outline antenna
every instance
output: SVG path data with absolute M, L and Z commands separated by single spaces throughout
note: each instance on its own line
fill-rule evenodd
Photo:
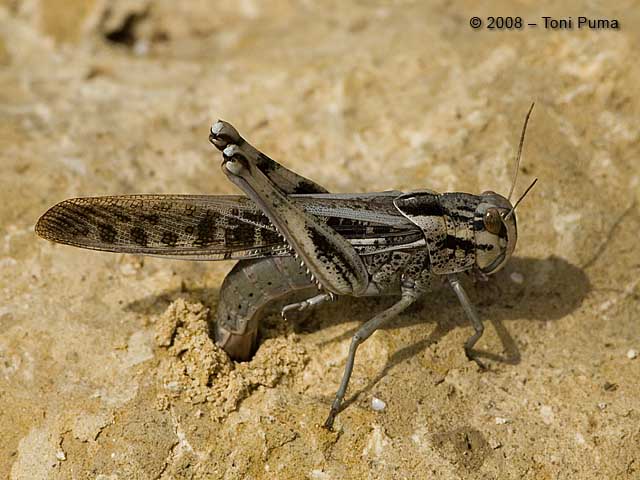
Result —
M 516 208 L 528 193 L 531 190 L 538 180 L 539 179 L 535 178 L 528 188 L 525 191 L 517 201 L 510 211 L 503 218 L 504 221 L 508 220 L 508 219 L 514 212 Z
M 512 185 L 507 198 L 510 201 L 512 195 L 516 184 L 521 156 L 525 135 L 526 130 L 530 115 L 534 107 L 535 103 L 532 103 L 528 112 L 525 119 L 519 143 L 518 153 L 517 153 L 515 169 Z M 510 211 L 509 215 L 512 213 Z

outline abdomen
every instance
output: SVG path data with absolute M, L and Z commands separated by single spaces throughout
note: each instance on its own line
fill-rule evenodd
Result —
M 311 296 L 317 294 L 317 288 L 311 281 L 309 276 L 296 258 L 288 256 L 239 261 L 225 278 L 221 287 L 216 316 L 215 335 L 216 342 L 235 360 L 249 360 L 256 346 L 259 322 L 269 305 L 291 293 L 308 289 Z

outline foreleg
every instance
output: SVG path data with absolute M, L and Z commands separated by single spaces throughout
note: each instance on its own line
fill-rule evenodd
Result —
M 484 332 L 484 327 L 473 305 L 469 299 L 457 276 L 452 274 L 447 276 L 451 286 L 464 310 L 474 329 L 474 333 L 468 338 L 464 345 L 465 353 L 468 359 L 473 360 L 481 367 L 484 368 L 484 366 L 476 357 L 473 353 L 473 348 Z

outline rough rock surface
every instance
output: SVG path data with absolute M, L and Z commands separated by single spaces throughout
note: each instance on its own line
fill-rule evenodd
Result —
M 353 478 L 640 478 L 640 358 L 640 329 L 638 233 L 640 229 L 640 117 L 639 9 L 619 4 L 606 11 L 584 2 L 419 2 L 298 2 L 290 0 L 223 2 L 60 0 L 2 0 L 0 12 L 0 476 L 15 479 L 62 478 L 303 478 L 326 479 Z M 36 218 L 54 203 L 72 196 L 137 193 L 234 193 L 219 168 L 220 156 L 207 142 L 208 127 L 217 117 L 230 121 L 257 147 L 335 192 L 425 189 L 508 192 L 521 123 L 531 101 L 538 102 L 529 126 L 517 193 L 535 176 L 541 180 L 519 210 L 519 245 L 511 264 L 487 283 L 469 284 L 470 294 L 488 327 L 480 345 L 488 370 L 483 372 L 465 358 L 461 345 L 471 330 L 450 291 L 437 292 L 367 341 L 359 352 L 346 408 L 337 418 L 335 434 L 319 429 L 340 379 L 351 335 L 358 324 L 392 301 L 342 299 L 296 321 L 267 318 L 260 334 L 264 340 L 253 361 L 236 365 L 212 344 L 206 333 L 228 263 L 195 263 L 98 253 L 51 244 L 34 236 Z M 469 17 L 514 13 L 530 20 L 546 15 L 619 18 L 620 31 L 526 29 L 519 31 L 471 30 Z M 380 412 L 370 408 L 374 397 L 387 404 Z

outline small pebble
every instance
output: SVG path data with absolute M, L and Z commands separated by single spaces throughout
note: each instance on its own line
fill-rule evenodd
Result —
M 495 417 L 495 423 L 498 425 L 506 424 L 510 422 L 509 421 L 507 418 L 499 417 Z
M 636 359 L 638 356 L 638 351 L 634 349 L 629 349 L 627 352 L 627 358 L 631 360 Z
M 598 403 L 598 408 L 601 410 L 605 410 L 607 406 L 607 403 L 605 402 L 602 402 Z
M 524 280 L 524 276 L 520 273 L 518 272 L 515 272 L 511 273 L 510 277 L 513 282 L 517 284 L 522 284 Z
M 374 411 L 381 411 L 385 409 L 386 407 L 386 403 L 382 400 L 376 397 L 373 397 L 371 402 L 371 406 Z
M 65 461 L 66 459 L 66 455 L 64 451 L 60 450 L 56 452 L 56 459 L 60 461 Z

